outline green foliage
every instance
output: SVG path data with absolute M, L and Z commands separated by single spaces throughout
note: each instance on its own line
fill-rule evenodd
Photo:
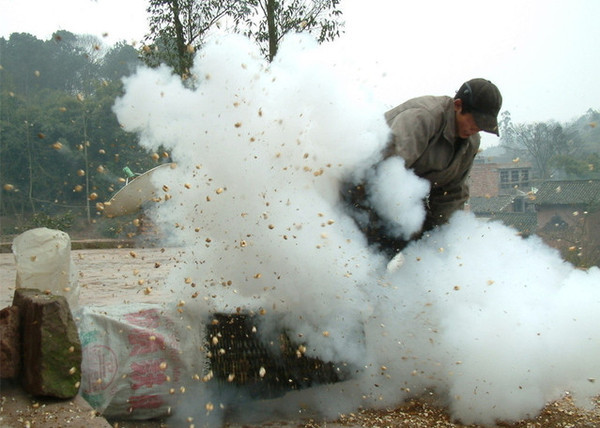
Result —
M 138 58 L 140 53 L 134 47 L 123 42 L 119 42 L 111 49 L 107 52 L 105 56 L 101 59 L 99 72 L 100 82 L 118 82 L 120 79 L 133 73 L 139 64 Z
M 149 15 L 150 32 L 145 39 L 146 45 L 142 50 L 142 58 L 147 65 L 154 67 L 164 63 L 172 68 L 175 73 L 185 78 L 189 77 L 194 52 L 203 46 L 207 36 L 220 28 L 229 27 L 229 31 L 244 34 L 257 42 L 263 55 L 271 61 L 274 57 L 282 37 L 291 32 L 307 32 L 313 34 L 319 42 L 331 41 L 339 36 L 343 24 L 340 20 L 342 13 L 339 7 L 340 0 L 149 0 L 147 11 Z
M 584 153 L 596 153 L 600 152 L 600 112 L 590 109 L 584 115 L 569 124 L 569 128 L 578 134 L 581 142 L 581 151 Z
M 278 46 L 282 38 L 289 33 L 305 32 L 314 35 L 318 42 L 332 41 L 339 36 L 343 25 L 341 21 L 342 11 L 338 8 L 341 0 L 248 0 L 249 13 L 236 17 L 236 30 L 257 41 L 264 56 L 272 61 L 277 52 Z
M 500 123 L 501 144 L 508 152 L 522 160 L 532 162 L 534 169 L 534 174 L 537 179 L 560 178 L 597 178 L 599 170 L 598 157 L 600 153 L 600 130 L 597 125 L 600 118 L 600 114 L 593 110 L 589 110 L 578 119 L 568 123 L 560 124 L 555 121 L 513 124 L 509 112 L 502 112 Z
M 73 225 L 75 219 L 73 214 L 70 210 L 66 212 L 55 216 L 51 216 L 43 212 L 39 212 L 33 215 L 31 219 L 31 223 L 35 228 L 42 227 L 64 231 L 68 231 Z
M 588 179 L 599 178 L 600 176 L 600 155 L 597 153 L 592 153 L 579 156 L 565 155 L 560 155 L 554 156 L 551 160 L 551 165 L 554 169 L 562 172 L 566 178 Z
M 137 227 L 133 225 L 133 220 L 137 217 L 134 215 L 126 215 L 128 216 L 117 217 L 104 221 L 100 224 L 100 233 L 103 237 L 111 239 L 126 239 L 135 236 L 138 232 Z
M 0 71 L 0 179 L 3 187 L 0 197 L 0 216 L 16 216 L 22 218 L 42 212 L 52 212 L 54 216 L 71 211 L 79 214 L 86 211 L 95 213 L 95 201 L 105 201 L 115 191 L 123 166 L 128 165 L 143 171 L 155 164 L 150 157 L 137 143 L 137 136 L 124 132 L 111 109 L 115 99 L 123 93 L 120 78 L 133 72 L 139 61 L 137 51 L 130 46 L 121 43 L 100 56 L 95 38 L 60 31 L 50 40 L 44 42 L 26 34 L 14 34 L 7 40 L 0 38 L 2 53 L 2 67 Z
M 35 92 L 43 88 L 73 92 L 81 91 L 83 82 L 80 76 L 84 73 L 89 63 L 81 46 L 78 45 L 78 37 L 68 31 L 61 31 L 54 34 L 53 39 L 42 41 L 27 33 L 13 33 L 8 40 L 2 39 L 2 66 L 10 75 L 13 91 L 24 96 L 34 95 Z
M 147 65 L 155 67 L 161 64 L 166 64 L 172 68 L 175 73 L 186 78 L 192 65 L 194 51 L 202 46 L 210 30 L 217 26 L 220 20 L 224 18 L 243 14 L 247 12 L 246 1 L 231 0 L 149 0 L 147 10 L 149 17 L 149 33 L 145 38 L 146 45 L 142 50 L 142 58 Z

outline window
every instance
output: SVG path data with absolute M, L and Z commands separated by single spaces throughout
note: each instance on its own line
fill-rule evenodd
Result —
M 558 231 L 562 231 L 567 230 L 569 226 L 567 222 L 566 222 L 558 215 L 554 215 L 543 228 L 543 230 L 547 232 Z
M 509 176 L 508 171 L 504 170 L 501 170 L 500 173 L 500 189 L 503 190 L 507 189 L 510 187 L 509 184 Z
M 500 169 L 499 173 L 500 175 L 500 191 L 504 193 L 511 192 L 512 189 L 519 189 L 524 191 L 528 191 L 530 187 L 530 168 L 507 168 L 505 169 Z

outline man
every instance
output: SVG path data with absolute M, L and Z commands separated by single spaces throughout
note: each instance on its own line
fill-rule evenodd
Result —
M 483 131 L 499 135 L 497 118 L 503 100 L 497 86 L 485 79 L 477 78 L 464 82 L 453 99 L 447 96 L 425 96 L 411 99 L 387 112 L 385 118 L 391 130 L 391 138 L 383 153 L 384 160 L 392 156 L 398 156 L 404 159 L 406 168 L 430 182 L 431 187 L 426 206 L 426 217 L 421 231 L 409 237 L 416 240 L 426 231 L 447 222 L 452 213 L 463 208 L 469 196 L 467 178 L 480 144 L 479 132 Z M 370 242 L 392 258 L 409 243 L 400 237 L 390 235 L 389 229 L 378 213 L 367 203 L 368 182 L 343 188 L 343 198 L 350 206 L 353 217 Z

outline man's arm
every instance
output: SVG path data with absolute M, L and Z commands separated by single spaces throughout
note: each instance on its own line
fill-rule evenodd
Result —
M 392 139 L 384 151 L 384 159 L 393 156 L 401 156 L 405 161 L 405 166 L 410 169 L 426 150 L 431 139 L 436 135 L 438 125 L 430 112 L 421 108 L 411 108 L 396 115 L 388 120 L 388 124 L 392 132 Z

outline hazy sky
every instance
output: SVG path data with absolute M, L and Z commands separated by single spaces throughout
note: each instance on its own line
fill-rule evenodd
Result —
M 425 94 L 453 94 L 464 80 L 474 77 L 486 77 L 498 85 L 504 97 L 503 110 L 510 110 L 514 123 L 551 120 L 567 121 L 579 116 L 590 108 L 600 109 L 600 59 L 598 43 L 600 39 L 600 2 L 595 0 L 560 1 L 556 0 L 509 0 L 503 1 L 459 0 L 451 2 L 440 0 L 427 0 L 416 2 L 392 0 L 342 0 L 342 8 L 346 22 L 345 33 L 335 44 L 341 49 L 347 49 L 352 58 L 363 67 L 366 81 L 385 102 L 394 105 L 410 97 Z M 132 42 L 141 40 L 147 29 L 146 0 L 29 0 L 0 0 L 0 35 L 6 37 L 13 32 L 27 32 L 45 40 L 58 28 L 78 34 L 93 34 L 103 38 L 109 44 L 121 40 Z M 496 142 L 496 137 L 486 135 L 487 144 Z

